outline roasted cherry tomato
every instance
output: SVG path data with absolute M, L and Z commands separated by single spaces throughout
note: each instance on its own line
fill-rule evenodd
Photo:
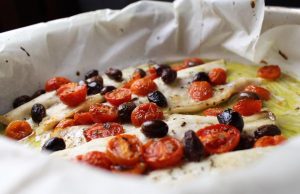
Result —
M 74 107 L 80 104 L 85 101 L 87 94 L 87 86 L 85 85 L 79 85 L 76 83 L 69 83 L 62 86 L 57 90 L 57 94 L 60 98 L 61 101 L 65 104 L 69 106 Z
M 236 146 L 237 146 L 240 140 L 240 131 L 236 128 L 232 126 L 223 124 L 216 124 L 204 128 L 197 131 L 197 134 L 204 146 L 207 153 L 212 154 L 218 154 L 228 152 L 234 150 Z
M 264 66 L 258 69 L 257 75 L 262 78 L 270 80 L 274 80 L 278 79 L 281 75 L 281 70 L 279 66 L 277 65 L 266 65 L 268 66 Z
M 90 107 L 89 112 L 90 112 L 92 116 L 92 120 L 96 123 L 111 122 L 116 121 L 118 118 L 118 112 L 116 107 L 108 106 L 110 105 L 100 104 L 95 104 Z
M 135 165 L 140 162 L 140 161 L 142 154 L 142 144 L 138 138 L 134 135 L 126 134 L 121 134 L 112 138 L 108 143 L 107 147 L 107 151 L 106 151 L 108 156 L 114 164 L 129 166 L 131 166 Z
M 286 139 L 284 136 L 280 135 L 275 135 L 277 136 L 265 136 L 260 138 L 255 142 L 254 147 L 262 147 L 273 146 L 283 143 L 283 142 L 287 140 Z
M 188 67 L 184 64 L 177 64 L 179 65 L 175 64 L 177 65 L 173 65 L 171 68 L 176 71 L 179 71 L 187 68 Z
M 256 93 L 260 98 L 260 99 L 265 100 L 269 100 L 271 95 L 269 91 L 266 89 L 265 88 L 253 85 L 250 85 L 246 87 L 245 90 L 245 91 L 250 92 Z
M 187 67 L 191 67 L 203 64 L 204 62 L 202 59 L 198 58 L 187 58 L 189 59 L 185 59 L 184 61 L 184 65 L 187 69 Z
M 55 128 L 64 128 L 72 126 L 75 126 L 76 124 L 74 119 L 65 119 L 63 120 L 62 120 L 57 124 Z
M 56 90 L 61 86 L 63 85 L 71 82 L 70 80 L 64 77 L 54 77 L 50 79 L 46 82 L 45 86 L 45 90 L 48 92 Z
M 76 125 L 85 125 L 92 124 L 94 123 L 92 117 L 91 113 L 89 112 L 84 112 L 80 113 L 75 113 L 74 118 L 74 122 L 75 120 Z
M 133 84 L 132 84 L 130 88 L 133 93 L 139 96 L 145 96 L 149 93 L 155 91 L 157 88 L 157 86 L 153 80 L 148 77 L 147 77 L 136 80 Z
M 92 151 L 82 155 L 78 155 L 76 158 L 78 161 L 83 162 L 87 164 L 91 165 L 95 167 L 99 167 L 105 169 L 110 170 L 112 163 L 105 153 L 98 151 Z
M 147 77 L 153 80 L 159 77 L 159 75 L 158 75 L 155 67 L 153 66 L 154 67 L 149 67 L 148 71 L 148 75 L 145 77 Z
M 124 130 L 121 124 L 111 122 L 107 122 L 105 123 L 97 123 L 93 125 L 84 131 L 83 133 L 85 137 L 86 141 L 90 141 L 93 139 L 103 138 L 106 137 L 113 136 L 124 133 Z
M 209 108 L 203 111 L 203 115 L 208 116 L 216 116 L 222 113 L 224 110 L 223 108 Z
M 17 121 L 12 121 L 7 127 L 5 130 L 5 135 L 11 138 L 18 140 L 22 139 L 30 135 L 33 131 L 31 127 L 26 121 L 16 120 Z
M 146 170 L 147 169 L 147 165 L 145 163 L 141 162 L 133 166 L 114 165 L 111 167 L 111 171 L 115 173 L 123 173 L 128 174 L 139 175 L 143 174 Z
M 191 84 L 188 91 L 191 98 L 196 101 L 201 101 L 206 100 L 212 97 L 213 95 L 213 89 L 209 82 L 203 81 L 198 81 L 191 83 Z
M 210 82 L 214 85 L 221 85 L 226 83 L 227 75 L 225 70 L 221 68 L 215 68 L 211 70 L 208 75 L 210 79 Z
M 156 140 L 151 139 L 143 146 L 144 154 L 143 152 L 143 157 L 145 161 L 151 168 L 156 169 L 170 167 L 177 165 L 178 165 L 183 157 L 184 152 L 183 150 L 183 146 L 177 139 L 170 137 L 164 137 L 164 138 Z
M 260 112 L 262 108 L 262 102 L 261 100 L 247 99 L 243 99 L 239 101 L 238 101 L 236 105 L 234 105 L 233 110 L 239 113 L 244 116 L 250 116 L 252 115 Z
M 154 103 L 144 103 L 146 104 L 142 104 L 135 108 L 131 114 L 131 121 L 133 125 L 137 126 L 141 126 L 145 121 L 149 121 L 163 118 L 163 113 L 161 109 Z
M 117 106 L 125 102 L 127 102 L 131 100 L 131 90 L 126 88 L 119 88 L 105 94 L 105 99 L 111 104 L 115 106 Z

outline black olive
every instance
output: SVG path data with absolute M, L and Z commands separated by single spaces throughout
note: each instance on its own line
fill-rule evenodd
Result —
M 161 78 L 162 79 L 164 83 L 169 84 L 173 83 L 176 80 L 177 76 L 177 72 L 175 70 L 169 69 L 164 69 L 162 73 Z
M 98 70 L 93 69 L 93 70 L 88 71 L 85 75 L 85 80 L 86 80 L 95 76 L 98 76 L 99 74 Z
M 105 95 L 107 92 L 110 92 L 114 90 L 115 89 L 117 88 L 113 86 L 105 86 L 101 89 L 100 93 L 101 95 Z
M 199 72 L 195 74 L 193 78 L 192 82 L 201 81 L 205 81 L 210 82 L 210 79 L 207 73 L 203 72 Z
M 143 123 L 141 127 L 141 131 L 146 137 L 151 138 L 160 138 L 166 136 L 168 132 L 168 126 L 164 121 L 160 120 L 153 120 L 151 121 L 147 121 Z
M 200 161 L 203 157 L 204 159 L 205 153 L 204 147 L 203 145 L 199 138 L 197 136 L 195 132 L 191 130 L 185 132 L 183 140 L 184 150 L 185 156 L 188 161 Z
M 39 89 L 41 90 L 37 90 L 31 97 L 33 99 L 45 93 L 46 91 L 43 89 Z
M 163 71 L 163 70 L 167 69 L 171 69 L 172 68 L 168 65 L 164 64 L 158 64 L 154 65 L 154 66 L 156 70 L 157 75 L 161 76 Z
M 265 125 L 258 128 L 254 133 L 255 138 L 257 139 L 264 136 L 270 136 L 281 135 L 281 130 L 275 125 L 269 124 L 271 125 Z
M 123 80 L 122 75 L 122 71 L 118 69 L 113 68 L 109 68 L 105 73 L 109 78 L 118 82 L 121 82 Z
M 228 109 L 217 115 L 217 118 L 220 124 L 225 124 L 230 125 L 235 127 L 241 131 L 242 131 L 244 126 L 244 122 L 242 117 L 239 113 L 232 110 L 232 109 Z
M 32 106 L 31 113 L 32 120 L 37 123 L 40 123 L 42 120 L 46 115 L 46 111 L 45 107 L 41 104 L 37 103 L 38 104 L 35 104 Z
M 250 99 L 259 100 L 260 99 L 258 95 L 256 93 L 252 92 L 240 92 L 238 96 L 238 100 L 246 99 Z
M 139 68 L 135 70 L 135 73 L 138 73 L 140 76 L 142 78 L 146 76 L 146 72 L 142 69 Z
M 235 150 L 242 150 L 249 149 L 253 148 L 255 142 L 255 138 L 249 135 L 245 134 L 241 134 L 239 143 L 237 147 L 236 146 Z
M 119 120 L 123 123 L 130 122 L 131 120 L 131 115 L 132 111 L 136 108 L 136 104 L 132 102 L 126 102 L 118 106 L 118 114 Z
M 156 104 L 160 107 L 167 107 L 168 105 L 166 97 L 159 91 L 155 91 L 150 93 L 147 95 L 147 97 L 150 103 L 151 102 L 152 102 Z
M 100 93 L 103 87 L 104 86 L 100 85 L 96 82 L 90 82 L 92 83 L 88 83 L 87 86 L 88 89 L 87 92 L 88 95 L 92 95 Z
M 28 102 L 32 99 L 30 96 L 26 95 L 24 95 L 17 97 L 13 102 L 13 108 L 16 108 Z
M 97 75 L 98 76 L 94 76 L 90 78 L 86 79 L 85 83 L 86 81 L 86 83 L 97 82 L 98 84 L 103 86 L 103 78 L 101 76 Z
M 47 151 L 55 152 L 56 151 L 63 150 L 67 147 L 66 146 L 64 139 L 56 137 L 54 137 L 46 141 L 42 148 L 42 150 Z

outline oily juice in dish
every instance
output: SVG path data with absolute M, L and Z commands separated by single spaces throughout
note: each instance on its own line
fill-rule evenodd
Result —
M 300 134 L 300 81 L 294 78 L 283 73 L 280 78 L 275 81 L 270 81 L 264 80 L 261 86 L 268 89 L 271 93 L 271 99 L 267 101 L 264 101 L 264 107 L 268 108 L 268 110 L 275 114 L 276 118 L 276 123 L 282 131 L 283 135 L 287 137 L 291 137 Z M 235 63 L 227 63 L 226 66 L 228 69 L 228 81 L 234 80 L 238 77 L 256 77 L 257 73 L 258 66 L 246 65 Z
M 263 80 L 262 86 L 268 89 L 271 93 L 271 99 L 267 101 L 264 101 L 264 107 L 265 107 L 276 115 L 276 123 L 280 128 L 284 136 L 291 137 L 300 134 L 300 82 L 294 78 L 285 74 L 282 74 L 281 78 L 275 81 L 271 81 Z M 240 77 L 246 77 L 253 78 L 257 77 L 257 71 L 260 66 L 246 65 L 235 63 L 231 63 L 227 62 L 225 65 L 227 69 L 227 82 L 232 81 Z M 51 132 L 39 132 L 39 134 L 30 136 L 20 141 L 23 143 L 33 147 L 39 148 L 44 140 L 44 139 L 48 139 Z M 232 107 L 232 104 L 230 100 L 222 104 L 217 107 Z M 180 63 L 173 63 L 174 67 Z

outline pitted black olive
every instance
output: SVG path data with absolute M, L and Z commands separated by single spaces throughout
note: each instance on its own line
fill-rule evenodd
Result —
M 101 95 L 105 95 L 107 92 L 110 92 L 114 90 L 115 89 L 117 88 L 113 86 L 105 86 L 101 89 L 100 93 Z
M 118 115 L 120 122 L 124 123 L 132 121 L 131 120 L 131 115 L 132 111 L 136 108 L 136 104 L 133 102 L 126 102 L 118 106 Z
M 139 68 L 135 70 L 135 73 L 138 73 L 140 76 L 142 78 L 146 76 L 146 72 L 142 69 Z
M 109 68 L 105 73 L 109 78 L 118 82 L 121 82 L 123 80 L 122 75 L 122 71 L 118 69 L 113 68 Z
M 202 143 L 194 131 L 190 130 L 185 132 L 183 141 L 185 157 L 188 161 L 200 161 L 205 155 L 204 147 Z
M 163 71 L 163 70 L 167 69 L 171 69 L 172 68 L 168 65 L 164 64 L 158 64 L 154 65 L 154 66 L 156 70 L 157 75 L 161 76 Z
M 162 72 L 161 79 L 162 79 L 164 83 L 169 84 L 173 83 L 176 80 L 177 76 L 177 72 L 175 70 L 169 69 L 164 69 Z
M 164 121 L 160 120 L 153 120 L 151 121 L 147 121 L 143 123 L 141 127 L 141 131 L 146 137 L 151 138 L 160 138 L 166 136 L 168 132 L 168 126 Z
M 242 150 L 249 149 L 253 148 L 255 142 L 255 138 L 249 135 L 242 133 L 240 137 L 240 140 L 238 145 L 235 150 Z
M 32 120 L 37 123 L 40 123 L 42 120 L 46 115 L 46 111 L 45 107 L 41 104 L 37 103 L 38 104 L 35 104 L 32 106 L 31 113 Z
M 87 93 L 88 95 L 92 95 L 100 93 L 103 87 L 104 86 L 100 85 L 96 82 L 90 82 L 92 83 L 87 83 L 87 89 L 88 87 Z
M 21 96 L 16 98 L 13 102 L 13 108 L 16 108 L 30 101 L 32 98 L 27 95 L 23 95 Z
M 86 79 L 85 83 L 86 81 L 86 83 L 97 82 L 98 84 L 103 86 L 103 78 L 99 75 L 91 77 L 87 79 Z
M 217 115 L 217 118 L 220 124 L 225 124 L 230 125 L 235 127 L 241 131 L 242 131 L 244 126 L 244 122 L 242 117 L 239 113 L 232 110 L 232 109 L 228 109 Z
M 88 71 L 85 75 L 85 80 L 86 80 L 95 76 L 98 76 L 99 74 L 98 70 L 93 69 L 93 70 Z
M 210 80 L 208 74 L 204 72 L 199 72 L 195 74 L 193 78 L 192 82 L 201 81 L 205 81 L 210 82 Z
M 167 107 L 168 105 L 166 97 L 159 91 L 155 91 L 150 93 L 147 95 L 147 97 L 150 103 L 151 102 L 152 102 L 156 104 L 160 107 Z
M 258 95 L 256 93 L 252 92 L 240 92 L 238 96 L 238 100 L 246 99 L 250 99 L 259 100 L 260 99 Z
M 33 99 L 45 93 L 45 90 L 43 89 L 39 89 L 41 90 L 37 90 L 31 97 Z
M 46 141 L 42 148 L 42 150 L 47 151 L 55 152 L 56 151 L 63 150 L 67 147 L 66 146 L 64 139 L 56 137 L 55 137 L 53 138 L 52 138 Z
M 257 139 L 264 136 L 270 136 L 281 135 L 281 130 L 275 125 L 269 124 L 271 125 L 265 125 L 258 128 L 254 133 L 255 138 Z

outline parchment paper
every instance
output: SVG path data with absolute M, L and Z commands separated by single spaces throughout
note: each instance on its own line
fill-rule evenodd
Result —
M 94 67 L 101 71 L 110 66 L 122 68 L 151 61 L 161 62 L 178 60 L 190 56 L 197 56 L 207 58 L 222 58 L 250 63 L 265 60 L 269 62 L 278 64 L 295 75 L 300 76 L 299 65 L 300 61 L 297 48 L 299 40 L 299 25 L 281 26 L 268 30 L 260 37 L 264 16 L 264 0 L 255 0 L 255 6 L 248 0 L 176 0 L 173 4 L 158 2 L 141 2 L 133 4 L 120 11 L 101 10 L 47 23 L 43 23 L 9 32 L 0 34 L 0 112 L 4 113 L 11 109 L 10 105 L 13 98 L 22 94 L 32 94 L 38 87 L 42 88 L 44 81 L 55 75 L 61 75 L 70 77 L 75 80 L 82 78 L 84 73 Z M 61 194 L 118 193 L 146 193 L 161 194 L 176 193 L 180 194 L 205 193 L 257 193 L 300 193 L 300 158 L 299 154 L 300 146 L 300 138 L 295 139 L 266 156 L 261 162 L 246 169 L 235 171 L 225 176 L 213 175 L 175 186 L 157 185 L 136 177 L 114 175 L 87 167 L 56 159 L 49 160 L 48 155 L 37 153 L 14 142 L 0 137 L 0 194 L 49 194 L 57 193 Z M 278 50 L 284 52 L 288 59 L 284 59 L 278 54 Z M 81 73 L 80 77 L 76 76 L 77 70 Z

